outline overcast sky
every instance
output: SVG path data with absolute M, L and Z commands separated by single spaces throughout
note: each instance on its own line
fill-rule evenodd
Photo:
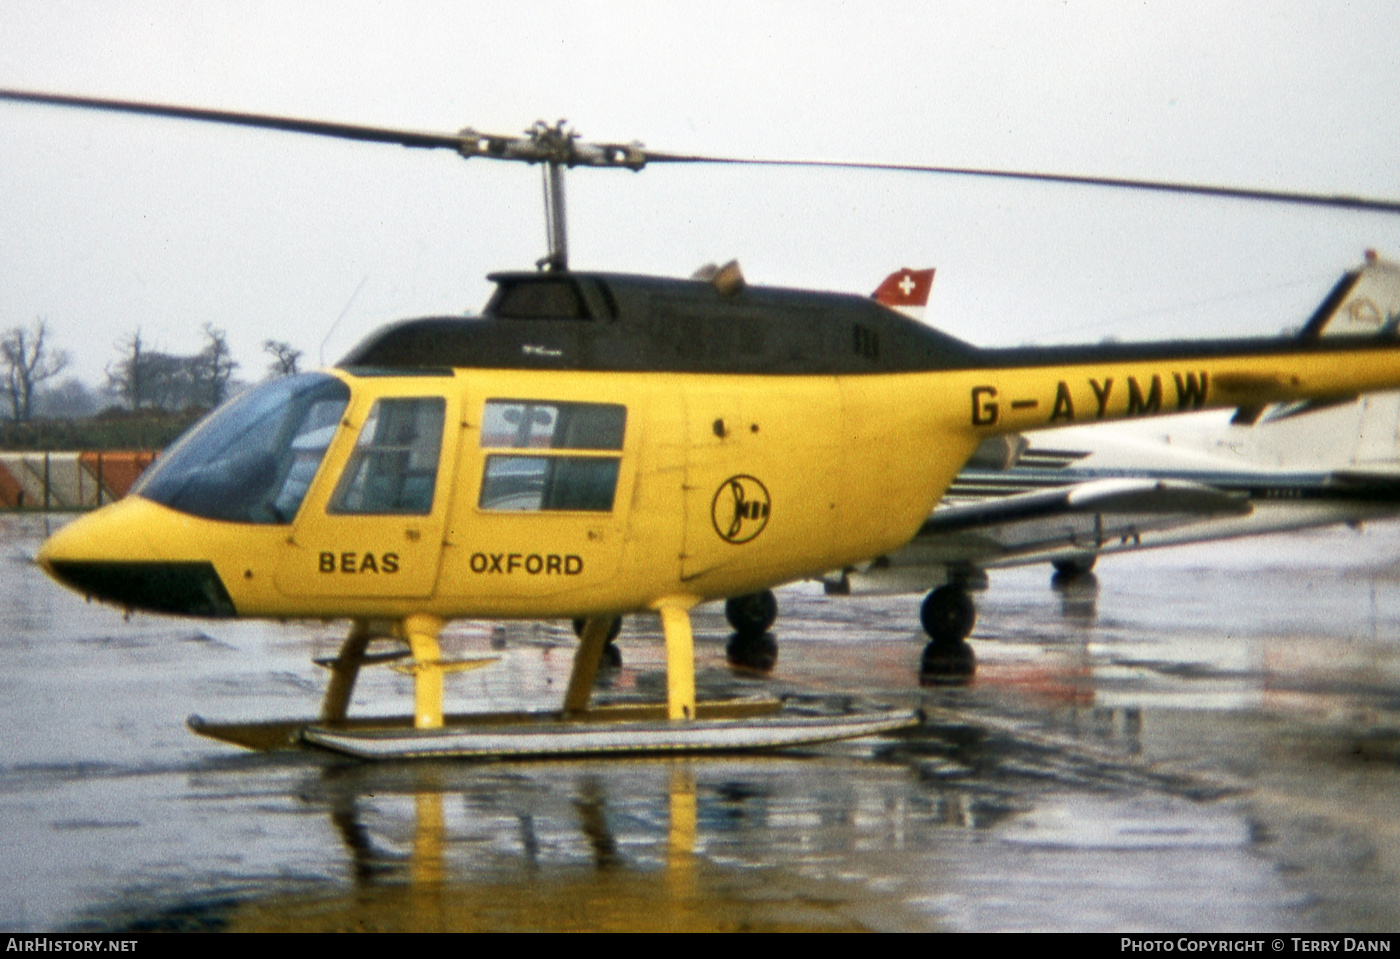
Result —
M 567 118 L 587 138 L 643 142 L 658 150 L 945 164 L 1178 180 L 1400 198 L 1400 76 L 1394 51 L 1400 3 L 1213 2 L 723 3 L 116 3 L 0 0 L 0 87 L 145 100 L 447 132 L 464 127 L 515 134 L 537 119 Z M 282 339 L 331 364 L 377 325 L 399 317 L 478 310 L 488 294 L 487 272 L 530 267 L 545 249 L 539 170 L 406 148 L 0 103 L 0 329 L 45 317 L 78 374 L 97 384 L 119 341 L 138 328 L 151 347 L 192 353 L 205 322 L 227 330 L 245 379 L 263 375 L 262 340 Z M 568 182 L 573 267 L 684 276 L 706 261 L 738 258 L 750 282 L 866 293 L 898 266 L 938 268 L 928 321 L 977 344 L 1268 334 L 1298 323 L 1368 247 L 1400 258 L 1400 217 L 901 174 L 656 166 L 642 172 L 576 170 Z

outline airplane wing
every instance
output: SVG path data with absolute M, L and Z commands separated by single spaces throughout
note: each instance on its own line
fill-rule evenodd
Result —
M 864 567 L 847 569 L 823 578 L 830 593 L 899 593 L 927 590 L 934 570 L 974 571 L 1096 554 L 1102 546 L 1133 543 L 1145 533 L 1158 532 L 1214 518 L 1247 516 L 1253 508 L 1245 493 L 1229 492 L 1191 480 L 1138 478 L 1092 480 L 965 503 L 941 506 L 927 519 L 912 542 L 894 554 L 879 558 Z
M 1134 477 L 1085 479 L 1049 487 L 940 506 L 925 522 L 912 542 L 893 554 L 822 577 L 828 592 L 874 594 L 921 592 L 942 581 L 956 579 L 975 589 L 984 584 L 987 569 L 1048 562 L 1089 560 L 1101 553 L 1382 518 L 1400 513 L 1400 466 L 1376 463 L 1323 473 L 1259 472 L 1218 475 L 1219 484 L 1182 478 Z
M 1392 462 L 1371 464 L 1357 464 L 1345 469 L 1336 471 L 1330 475 L 1338 482 L 1350 487 L 1391 493 L 1393 497 L 1400 494 L 1400 463 Z
M 1187 480 L 1125 478 L 1093 480 L 1058 488 L 945 507 L 934 512 L 924 524 L 916 538 L 957 561 L 993 567 L 1042 560 L 1069 551 L 1094 552 L 1107 543 L 1136 541 L 1144 532 L 1163 530 L 1213 517 L 1248 515 L 1253 509 L 1245 496 Z

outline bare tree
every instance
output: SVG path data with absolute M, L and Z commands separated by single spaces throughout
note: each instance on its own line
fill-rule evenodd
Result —
M 123 356 L 115 363 L 108 366 L 106 391 L 119 398 L 131 409 L 153 408 L 176 412 L 190 408 L 213 408 L 226 398 L 233 370 L 239 365 L 232 359 L 225 332 L 205 324 L 206 345 L 194 355 L 179 355 L 146 349 L 139 330 L 117 345 Z
M 51 351 L 48 346 L 46 320 L 39 318 L 29 329 L 18 327 L 10 329 L 0 340 L 0 361 L 4 364 L 5 388 L 11 407 L 12 419 L 18 422 L 27 421 L 30 417 L 35 387 L 56 375 L 67 366 L 70 357 L 62 350 Z
M 133 410 L 137 410 L 150 403 L 147 385 L 149 377 L 149 354 L 144 350 L 139 327 L 131 336 L 117 344 L 123 356 L 117 363 L 106 368 L 107 380 L 106 391 L 117 397 Z
M 197 393 L 198 366 L 202 365 L 201 356 L 186 357 L 149 349 L 144 342 L 139 329 L 116 345 L 123 355 L 116 363 L 108 365 L 106 391 L 118 398 L 132 410 L 152 408 L 177 411 L 193 403 L 192 394 Z
M 296 374 L 299 370 L 298 366 L 302 351 L 295 349 L 288 343 L 269 339 L 264 342 L 263 351 L 272 357 L 273 361 L 268 368 L 269 378 L 274 378 Z
M 196 402 L 210 408 L 218 405 L 224 400 L 233 371 L 239 364 L 232 357 L 225 331 L 217 329 L 206 323 L 203 328 L 206 338 L 206 346 L 192 360 L 190 364 Z

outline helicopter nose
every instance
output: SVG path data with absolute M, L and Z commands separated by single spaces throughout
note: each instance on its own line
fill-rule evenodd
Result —
M 42 546 L 35 560 L 53 579 L 85 596 L 132 610 L 219 617 L 235 615 L 229 595 L 211 562 L 163 558 L 151 547 L 146 532 L 151 522 L 159 522 L 162 517 L 151 515 L 161 508 L 133 496 L 77 519 L 52 535 Z

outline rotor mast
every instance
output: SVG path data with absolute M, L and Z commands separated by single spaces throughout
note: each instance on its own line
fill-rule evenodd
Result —
M 536 263 L 541 270 L 557 271 L 567 271 L 568 250 L 565 211 L 564 168 L 556 161 L 547 161 L 543 168 L 544 196 L 548 253 L 545 258 Z
M 564 174 L 568 160 L 558 158 L 568 156 L 578 135 L 565 127 L 565 121 L 561 119 L 553 128 L 538 120 L 528 132 L 534 142 L 549 154 L 542 167 L 544 204 L 546 221 L 547 255 L 536 264 L 541 270 L 564 271 L 568 269 L 568 253 Z

